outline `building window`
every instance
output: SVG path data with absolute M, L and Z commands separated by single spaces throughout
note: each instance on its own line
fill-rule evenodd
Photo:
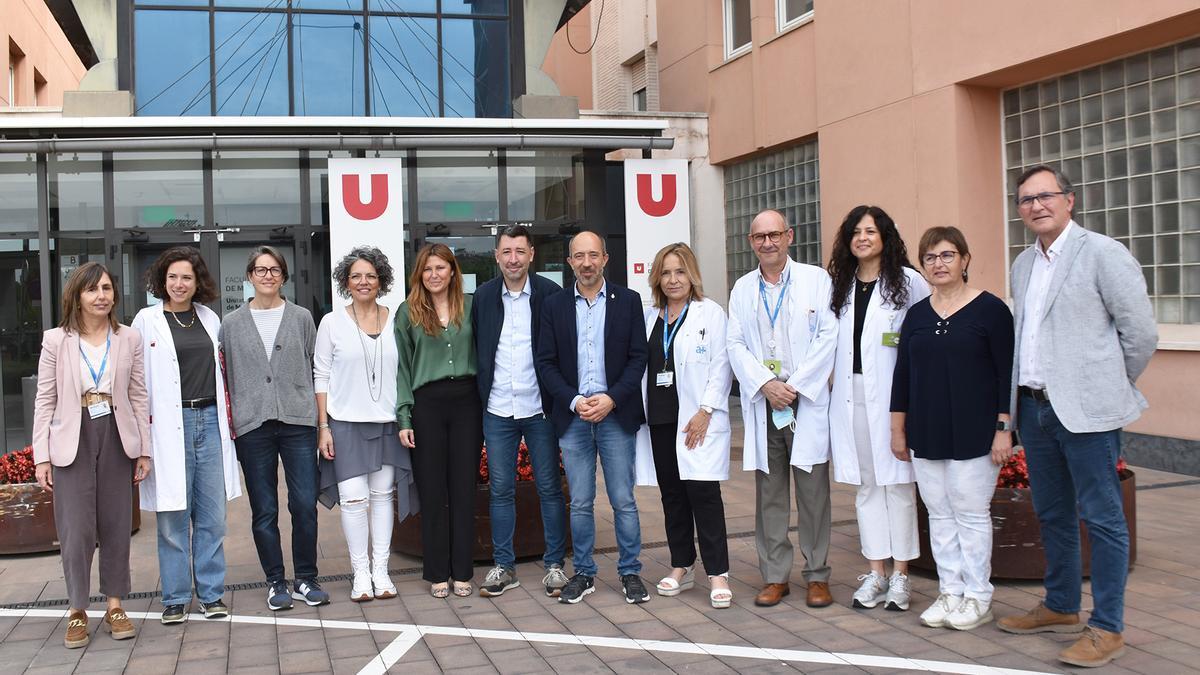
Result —
M 766 209 L 776 209 L 782 213 L 795 234 L 790 253 L 794 260 L 804 263 L 821 265 L 818 142 L 814 139 L 792 147 L 726 167 L 724 173 L 728 280 L 731 287 L 736 279 L 755 268 L 757 261 L 748 239 L 751 221 L 760 212 Z
M 803 22 L 811 18 L 813 11 L 813 0 L 777 0 L 777 27 L 781 31 Z
M 1075 219 L 1082 227 L 1112 236 L 1130 249 L 1142 267 L 1159 323 L 1200 324 L 1200 40 L 1191 40 L 1004 92 L 1002 105 L 1007 188 L 1007 236 L 1010 261 L 1034 241 L 1019 217 L 1014 201 L 1017 179 L 1024 169 L 1043 162 L 1060 168 L 1076 184 Z
M 750 0 L 724 0 L 724 35 L 726 58 L 732 58 L 748 51 L 751 47 L 751 13 Z
M 33 77 L 33 106 L 48 105 L 46 93 L 47 87 L 47 82 L 42 74 L 34 68 Z
M 633 110 L 638 111 L 648 111 L 647 102 L 647 90 L 644 86 L 633 93 Z

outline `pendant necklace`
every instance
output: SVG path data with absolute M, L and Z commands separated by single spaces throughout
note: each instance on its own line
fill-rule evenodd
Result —
M 350 304 L 358 335 L 363 352 L 364 367 L 369 381 L 368 392 L 373 402 L 377 402 L 381 396 L 382 390 L 382 380 L 377 388 L 376 364 L 379 363 L 382 367 L 382 322 L 380 307 L 376 304 L 376 334 L 373 347 L 369 350 L 363 335 L 364 331 L 359 321 L 354 303 Z

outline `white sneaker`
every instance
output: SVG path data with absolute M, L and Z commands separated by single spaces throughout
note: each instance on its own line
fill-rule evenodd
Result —
M 951 612 L 944 618 L 944 627 L 962 631 L 970 630 L 993 620 L 993 615 L 989 602 L 982 602 L 974 598 L 967 597 Z
M 389 576 L 387 562 L 386 560 L 373 565 L 371 572 L 371 583 L 374 588 L 374 597 L 377 599 L 388 599 L 396 597 L 397 591 Z
M 853 595 L 852 607 L 869 609 L 875 607 L 887 597 L 889 588 L 887 580 L 875 571 L 871 571 L 867 574 L 857 576 L 862 583 L 859 588 Z
M 354 571 L 350 599 L 354 602 L 363 602 L 373 600 L 373 593 L 372 576 L 370 570 L 366 568 Z
M 946 625 L 945 621 L 948 615 L 957 608 L 959 604 L 963 602 L 963 597 L 943 593 L 937 598 L 933 604 L 920 615 L 920 620 L 923 625 L 930 627 L 939 628 Z
M 885 609 L 892 611 L 905 611 L 909 609 L 910 599 L 910 588 L 908 576 L 894 571 L 888 582 L 888 588 L 886 596 Z

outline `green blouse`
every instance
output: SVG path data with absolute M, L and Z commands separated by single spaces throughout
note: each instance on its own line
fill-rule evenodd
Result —
M 468 294 L 464 300 L 464 313 L 462 327 L 457 326 L 453 321 L 436 336 L 427 335 L 422 326 L 412 324 L 409 317 L 407 302 L 401 304 L 396 312 L 394 327 L 398 356 L 396 411 L 396 421 L 401 429 L 412 429 L 413 392 L 428 383 L 446 379 L 473 377 L 477 372 L 477 361 L 470 318 L 473 296 Z

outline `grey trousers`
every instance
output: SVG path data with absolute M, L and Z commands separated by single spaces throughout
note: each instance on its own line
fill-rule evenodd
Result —
M 67 592 L 71 608 L 88 608 L 92 563 L 98 543 L 100 547 L 99 592 L 109 597 L 122 598 L 130 592 L 130 546 L 132 522 L 132 482 L 136 462 L 125 454 L 113 414 L 92 420 L 85 407 L 82 412 L 78 453 L 72 465 L 53 468 L 53 505 Z
M 791 515 L 791 481 L 795 481 L 795 499 L 798 515 L 798 537 L 800 550 L 806 561 L 802 576 L 806 582 L 828 582 L 831 574 L 827 561 L 830 546 L 831 506 L 828 462 L 813 466 L 811 474 L 790 465 L 790 449 L 794 433 L 788 428 L 778 431 L 768 419 L 767 448 L 769 473 L 755 471 L 757 508 L 756 521 L 756 543 L 761 574 L 765 583 L 787 583 L 793 566 L 794 550 L 788 534 Z

